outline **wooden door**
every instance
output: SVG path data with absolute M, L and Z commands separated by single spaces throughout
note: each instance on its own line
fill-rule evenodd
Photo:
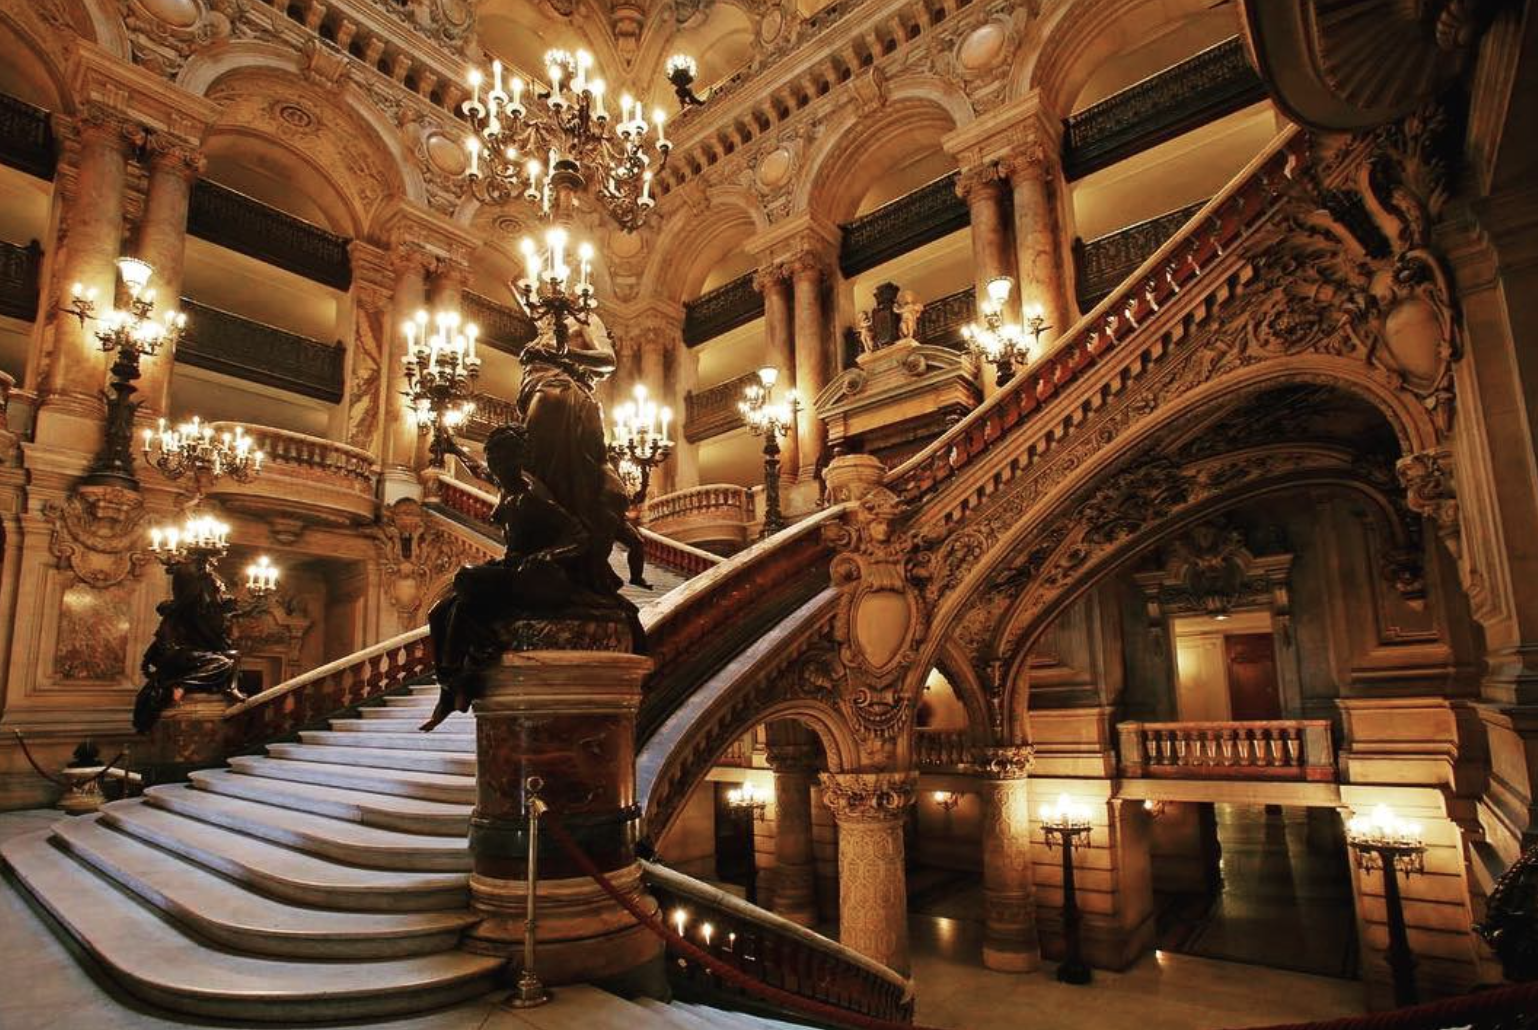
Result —
M 1226 635 L 1224 639 L 1230 701 L 1231 718 L 1235 721 L 1277 719 L 1281 717 L 1281 706 L 1277 683 L 1273 636 L 1267 633 Z

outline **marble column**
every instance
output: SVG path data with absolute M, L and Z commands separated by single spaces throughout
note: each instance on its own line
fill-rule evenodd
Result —
M 814 926 L 817 920 L 811 798 L 811 791 L 818 762 L 818 749 L 815 743 L 776 743 L 771 739 L 767 747 L 767 761 L 774 774 L 775 838 L 774 888 L 772 910 L 783 918 L 803 926 Z
M 541 623 L 540 632 L 599 649 L 511 652 L 486 677 L 486 688 L 474 705 L 477 747 L 477 802 L 470 821 L 471 905 L 484 919 L 466 934 L 465 950 L 508 957 L 515 964 L 521 954 L 528 883 L 527 803 L 531 776 L 542 781 L 539 796 L 584 853 L 617 888 L 655 914 L 656 902 L 644 893 L 634 847 L 639 816 L 635 792 L 635 722 L 643 681 L 653 665 L 648 658 L 609 648 L 628 634 L 613 623 Z M 537 895 L 537 972 L 546 983 L 557 984 L 644 976 L 641 969 L 660 958 L 663 944 L 588 878 L 547 829 L 540 837 Z
M 389 342 L 384 363 L 385 373 L 382 480 L 383 500 L 387 505 L 403 497 L 420 498 L 421 488 L 416 472 L 418 448 L 420 435 L 409 411 L 402 360 L 405 356 L 406 338 L 401 326 L 427 304 L 427 277 L 434 264 L 431 255 L 411 245 L 398 245 L 390 257 L 395 279 L 394 300 L 387 332 Z
M 776 263 L 764 266 L 755 273 L 754 285 L 764 298 L 765 365 L 779 369 L 781 389 L 787 389 L 797 382 L 796 340 L 793 328 L 791 271 L 785 265 Z M 782 441 L 781 454 L 782 467 L 794 473 L 799 467 L 799 455 L 795 434 Z
M 144 211 L 138 230 L 136 255 L 155 269 L 151 284 L 157 295 L 156 314 L 180 308 L 186 241 L 186 227 L 193 184 L 206 164 L 197 146 L 162 133 L 153 133 L 149 140 L 148 180 Z M 154 356 L 141 359 L 140 397 L 143 404 L 139 415 L 153 418 L 168 412 L 171 375 L 175 359 L 174 348 L 164 347 Z
M 840 942 L 906 976 L 909 970 L 904 833 L 905 817 L 916 796 L 917 773 L 911 772 L 820 773 L 824 801 L 834 815 L 838 830 Z
M 55 296 L 44 302 L 67 307 L 74 282 L 95 293 L 98 314 L 113 306 L 117 288 L 116 259 L 122 254 L 125 196 L 129 150 L 142 142 L 142 129 L 128 118 L 104 108 L 91 107 L 67 129 L 75 136 L 66 149 L 66 162 L 72 149 L 76 155 L 72 173 L 61 167 L 62 185 L 69 193 L 61 239 L 62 259 L 54 276 Z M 42 391 L 37 438 L 87 451 L 95 450 L 100 438 L 101 393 L 106 363 L 95 336 L 96 324 L 88 321 L 84 324 L 62 312 L 52 312 L 53 346 Z M 90 422 L 61 434 L 46 432 L 59 415 Z
M 1017 280 L 1006 201 L 1008 185 L 997 164 L 990 163 L 962 171 L 957 183 L 957 193 L 967 204 L 970 215 L 970 230 L 977 298 L 980 304 L 986 299 L 987 282 L 1004 275 Z M 1007 316 L 1012 320 L 1018 317 L 1019 295 L 1017 290 L 1005 306 Z
M 1030 815 L 1027 774 L 1032 755 L 1030 747 L 997 747 L 979 749 L 974 761 L 982 778 L 983 821 L 984 963 L 990 969 L 1008 972 L 1032 972 L 1040 966 L 1040 947 L 1036 928 L 1030 832 Z
M 469 267 L 464 263 L 445 258 L 439 258 L 433 266 L 428 283 L 429 308 L 433 311 L 458 311 L 461 307 L 464 292 L 469 276 Z
M 1021 310 L 1034 305 L 1040 305 L 1049 328 L 1041 337 L 1043 344 L 1055 338 L 1076 319 L 1076 307 L 1070 302 L 1067 277 L 1064 268 L 1064 249 L 1057 203 L 1064 185 L 1058 165 L 1043 148 L 1033 146 L 1005 162 L 1003 166 L 1012 189 L 1015 251 L 1018 271 L 1017 293 Z
M 829 351 L 823 293 L 828 263 L 821 256 L 806 252 L 791 261 L 794 317 L 794 383 L 801 405 L 797 420 L 796 449 L 797 462 L 793 465 L 782 456 L 782 461 L 788 470 L 794 470 L 797 480 L 815 480 L 822 459 L 826 438 L 825 427 L 815 412 L 815 401 L 829 381 Z

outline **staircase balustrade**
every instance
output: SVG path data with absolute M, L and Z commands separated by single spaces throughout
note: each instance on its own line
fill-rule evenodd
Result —
M 1121 776 L 1204 779 L 1267 779 L 1333 782 L 1337 779 L 1329 720 L 1216 721 L 1151 723 L 1125 722 L 1118 724 Z
M 969 764 L 969 738 L 967 729 L 943 730 L 920 728 L 915 733 L 915 760 L 922 771 L 953 771 Z
M 264 469 L 276 467 L 286 472 L 300 472 L 336 480 L 360 492 L 371 494 L 377 469 L 371 452 L 339 442 L 279 428 L 249 425 L 242 423 L 242 427 L 253 440 L 255 447 L 264 453 Z M 210 424 L 217 434 L 224 431 L 233 432 L 237 422 L 216 422 Z

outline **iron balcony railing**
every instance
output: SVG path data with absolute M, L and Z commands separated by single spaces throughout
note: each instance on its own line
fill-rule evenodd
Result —
M 763 316 L 764 310 L 763 296 L 754 287 L 752 273 L 748 273 L 705 293 L 684 305 L 683 340 L 687 346 L 694 347 Z
M 236 190 L 202 179 L 193 188 L 189 207 L 187 233 L 339 290 L 348 290 L 351 282 L 349 239 L 275 209 Z
M 327 343 L 292 333 L 184 298 L 181 305 L 188 318 L 187 330 L 176 350 L 176 361 L 334 403 L 342 399 L 345 349 L 341 342 Z

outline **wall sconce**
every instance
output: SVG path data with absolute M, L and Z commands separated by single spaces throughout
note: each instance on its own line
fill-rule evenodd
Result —
M 951 791 L 935 791 L 932 796 L 934 801 L 939 808 L 948 813 L 952 812 L 959 804 L 962 797 L 959 793 Z
M 1167 802 L 1162 800 L 1144 799 L 1142 807 L 1151 819 L 1157 820 L 1165 814 Z
M 726 800 L 729 808 L 732 812 L 748 815 L 756 821 L 764 818 L 769 797 L 762 793 L 750 782 L 743 782 L 741 786 L 728 791 Z

